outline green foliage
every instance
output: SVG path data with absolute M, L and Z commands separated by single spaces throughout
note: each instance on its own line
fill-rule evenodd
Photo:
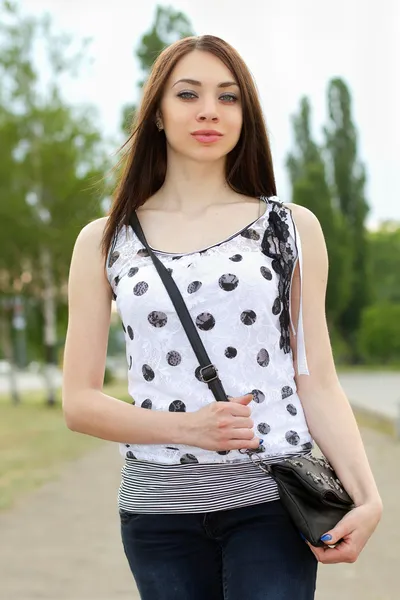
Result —
M 365 308 L 362 314 L 360 331 L 358 336 L 360 353 L 365 360 L 370 363 L 392 364 L 396 364 L 400 365 L 400 303 L 380 303 Z
M 291 178 L 293 189 L 292 201 L 311 210 L 318 218 L 325 237 L 329 259 L 329 276 L 326 305 L 329 322 L 335 323 L 344 309 L 350 297 L 351 274 L 349 256 L 349 233 L 342 215 L 333 205 L 330 189 L 327 183 L 322 151 L 311 138 L 311 108 L 307 97 L 301 100 L 299 113 L 292 118 L 295 142 L 295 150 L 287 157 L 287 164 Z
M 376 303 L 388 302 L 391 303 L 400 303 L 400 223 L 386 222 L 381 225 L 379 229 L 368 234 L 368 242 L 370 253 L 371 268 L 370 270 L 372 302 Z
M 350 234 L 351 248 L 349 255 L 351 262 L 352 281 L 350 298 L 340 318 L 340 324 L 343 335 L 353 344 L 355 351 L 353 359 L 357 360 L 356 346 L 354 343 L 360 323 L 361 313 L 368 304 L 370 295 L 369 284 L 369 254 L 367 245 L 365 221 L 368 213 L 368 205 L 365 199 L 364 191 L 366 179 L 365 168 L 358 158 L 357 139 L 357 131 L 352 119 L 352 104 L 350 92 L 345 82 L 338 77 L 330 81 L 328 88 L 328 101 L 329 121 L 325 131 L 329 171 L 334 196 L 343 215 Z
M 25 297 L 29 322 L 27 341 L 30 359 L 42 356 L 44 322 L 55 311 L 45 299 L 50 289 L 55 289 L 56 314 L 58 302 L 65 307 L 65 289 L 73 246 L 80 229 L 90 221 L 103 215 L 101 202 L 108 192 L 108 183 L 101 183 L 110 165 L 105 146 L 98 124 L 99 119 L 95 107 L 80 108 L 68 105 L 60 94 L 60 77 L 77 74 L 87 54 L 87 40 L 83 40 L 81 48 L 73 57 L 68 49 L 72 38 L 54 31 L 49 17 L 39 18 L 22 16 L 16 3 L 0 1 L 0 165 L 0 221 L 3 225 L 0 240 L 0 293 L 2 297 L 12 297 L 16 290 Z M 34 51 L 37 43 L 42 45 L 48 65 L 49 81 L 44 89 Z M 4 346 L 10 338 L 11 311 L 0 304 L 0 319 L 3 324 L 0 344 Z M 58 325 L 58 335 L 62 340 L 64 333 Z M 48 265 L 44 264 L 44 257 L 48 257 Z

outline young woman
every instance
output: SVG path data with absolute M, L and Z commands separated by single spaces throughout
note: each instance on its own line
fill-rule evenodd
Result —
M 65 418 L 69 429 L 119 443 L 125 459 L 119 496 L 122 538 L 126 556 L 143 600 L 274 600 L 283 599 L 310 600 L 314 597 L 317 563 L 354 562 L 380 520 L 382 506 L 353 415 L 335 373 L 324 310 L 328 263 L 323 235 L 315 215 L 298 205 L 282 205 L 277 199 L 269 142 L 254 82 L 240 55 L 223 40 L 209 35 L 182 39 L 164 50 L 155 63 L 146 86 L 123 172 L 109 216 L 86 225 L 78 236 L 72 259 L 69 286 L 69 322 L 65 356 L 63 399 Z M 316 548 L 303 541 L 281 504 L 275 482 L 255 467 L 245 450 L 258 449 L 266 462 L 309 453 L 315 441 L 333 466 L 356 506 L 325 538 L 327 548 Z M 191 346 L 148 252 L 129 226 L 131 212 L 136 211 L 149 245 L 169 269 L 183 296 L 206 349 L 231 401 L 217 403 L 202 378 Z M 111 302 L 114 297 L 125 333 L 130 405 L 102 392 Z

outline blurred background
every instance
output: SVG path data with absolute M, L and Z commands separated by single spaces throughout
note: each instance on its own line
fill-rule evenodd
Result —
M 62 418 L 60 393 L 63 353 L 68 318 L 67 295 L 68 272 L 73 246 L 79 231 L 90 221 L 107 214 L 116 180 L 111 170 L 118 160 L 118 150 L 127 138 L 143 84 L 158 52 L 178 38 L 207 33 L 221 36 L 240 52 L 255 78 L 269 130 L 280 200 L 304 205 L 316 214 L 323 228 L 330 258 L 327 311 L 330 334 L 339 375 L 367 440 L 367 451 L 390 501 L 400 500 L 398 463 L 400 428 L 400 120 L 400 3 L 395 0 L 370 0 L 368 5 L 346 1 L 248 0 L 245 5 L 221 0 L 128 3 L 121 0 L 0 0 L 0 525 L 11 532 L 11 520 L 35 492 L 56 481 L 73 465 L 104 446 L 104 442 L 67 431 Z M 397 600 L 390 586 L 390 560 L 400 552 L 398 517 L 383 551 L 378 541 L 371 551 L 384 571 L 371 571 L 371 555 L 360 565 L 344 566 L 324 577 L 343 587 L 343 599 Z M 113 396 L 127 400 L 124 336 L 118 316 L 113 309 L 104 388 Z M 92 595 L 64 587 L 48 596 L 40 586 L 49 580 L 32 573 L 28 589 L 42 589 L 37 596 L 19 586 L 18 572 L 0 599 L 69 598 L 90 600 Z M 320 600 L 334 598 L 324 591 Z

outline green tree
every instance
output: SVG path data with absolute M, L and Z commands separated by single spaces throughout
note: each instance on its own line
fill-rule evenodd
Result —
M 330 188 L 327 182 L 322 150 L 312 138 L 311 131 L 311 108 L 308 98 L 301 98 L 299 112 L 292 117 L 295 146 L 294 151 L 287 156 L 287 165 L 292 185 L 292 201 L 309 209 L 316 215 L 320 222 L 325 237 L 329 259 L 329 276 L 326 305 L 329 324 L 333 328 L 349 299 L 351 278 L 350 263 L 348 256 L 348 247 L 349 243 L 346 225 L 339 210 L 335 207 L 332 201 Z
M 369 255 L 365 222 L 369 211 L 365 196 L 366 171 L 358 156 L 357 139 L 357 132 L 352 117 L 352 104 L 350 92 L 345 82 L 338 77 L 330 81 L 328 88 L 329 123 L 325 129 L 326 143 L 330 179 L 335 201 L 343 214 L 350 234 L 351 243 L 352 277 L 351 294 L 347 305 L 340 318 L 341 328 L 343 334 L 350 346 L 354 349 L 353 360 L 357 361 L 357 347 L 356 338 L 363 309 L 368 305 L 370 293 L 369 286 Z
M 95 109 L 91 107 L 81 109 L 67 105 L 61 96 L 60 79 L 66 75 L 77 73 L 83 58 L 87 53 L 87 41 L 83 41 L 83 49 L 71 58 L 68 53 L 71 37 L 54 33 L 48 16 L 39 19 L 23 17 L 14 3 L 3 1 L 0 5 L 0 77 L 2 84 L 0 99 L 0 132 L 5 132 L 6 144 L 0 147 L 2 169 L 6 172 L 0 184 L 2 193 L 1 212 L 7 227 L 0 237 L 0 282 L 2 294 L 14 294 L 16 289 L 28 296 L 32 305 L 40 306 L 43 326 L 42 346 L 47 364 L 48 404 L 54 404 L 54 390 L 51 384 L 50 365 L 56 363 L 57 333 L 57 306 L 66 302 L 65 288 L 73 245 L 80 228 L 89 221 L 103 215 L 101 200 L 106 193 L 106 185 L 98 186 L 108 165 L 104 142 L 98 129 Z M 40 91 L 40 74 L 33 58 L 33 48 L 39 40 L 44 46 L 50 73 L 45 91 Z
M 163 49 L 180 39 L 195 35 L 189 20 L 183 13 L 172 8 L 158 5 L 156 9 L 154 21 L 148 31 L 144 33 L 135 52 L 137 58 L 142 72 L 142 79 L 138 82 L 139 92 L 141 90 L 154 62 Z M 128 104 L 123 108 L 122 121 L 122 130 L 129 135 L 136 110 L 136 105 L 132 104 Z
M 376 231 L 369 232 L 367 236 L 370 254 L 371 294 L 371 303 L 381 303 L 387 302 L 400 304 L 400 224 L 395 222 L 383 222 Z

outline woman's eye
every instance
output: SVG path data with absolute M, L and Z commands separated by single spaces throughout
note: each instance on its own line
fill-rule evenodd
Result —
M 196 96 L 193 93 L 189 92 L 182 92 L 178 94 L 178 97 L 185 98 L 183 99 L 188 99 L 187 96 L 194 97 Z
M 231 94 L 225 94 L 220 98 L 225 98 L 229 100 L 230 101 L 235 102 L 237 99 L 237 97 Z

